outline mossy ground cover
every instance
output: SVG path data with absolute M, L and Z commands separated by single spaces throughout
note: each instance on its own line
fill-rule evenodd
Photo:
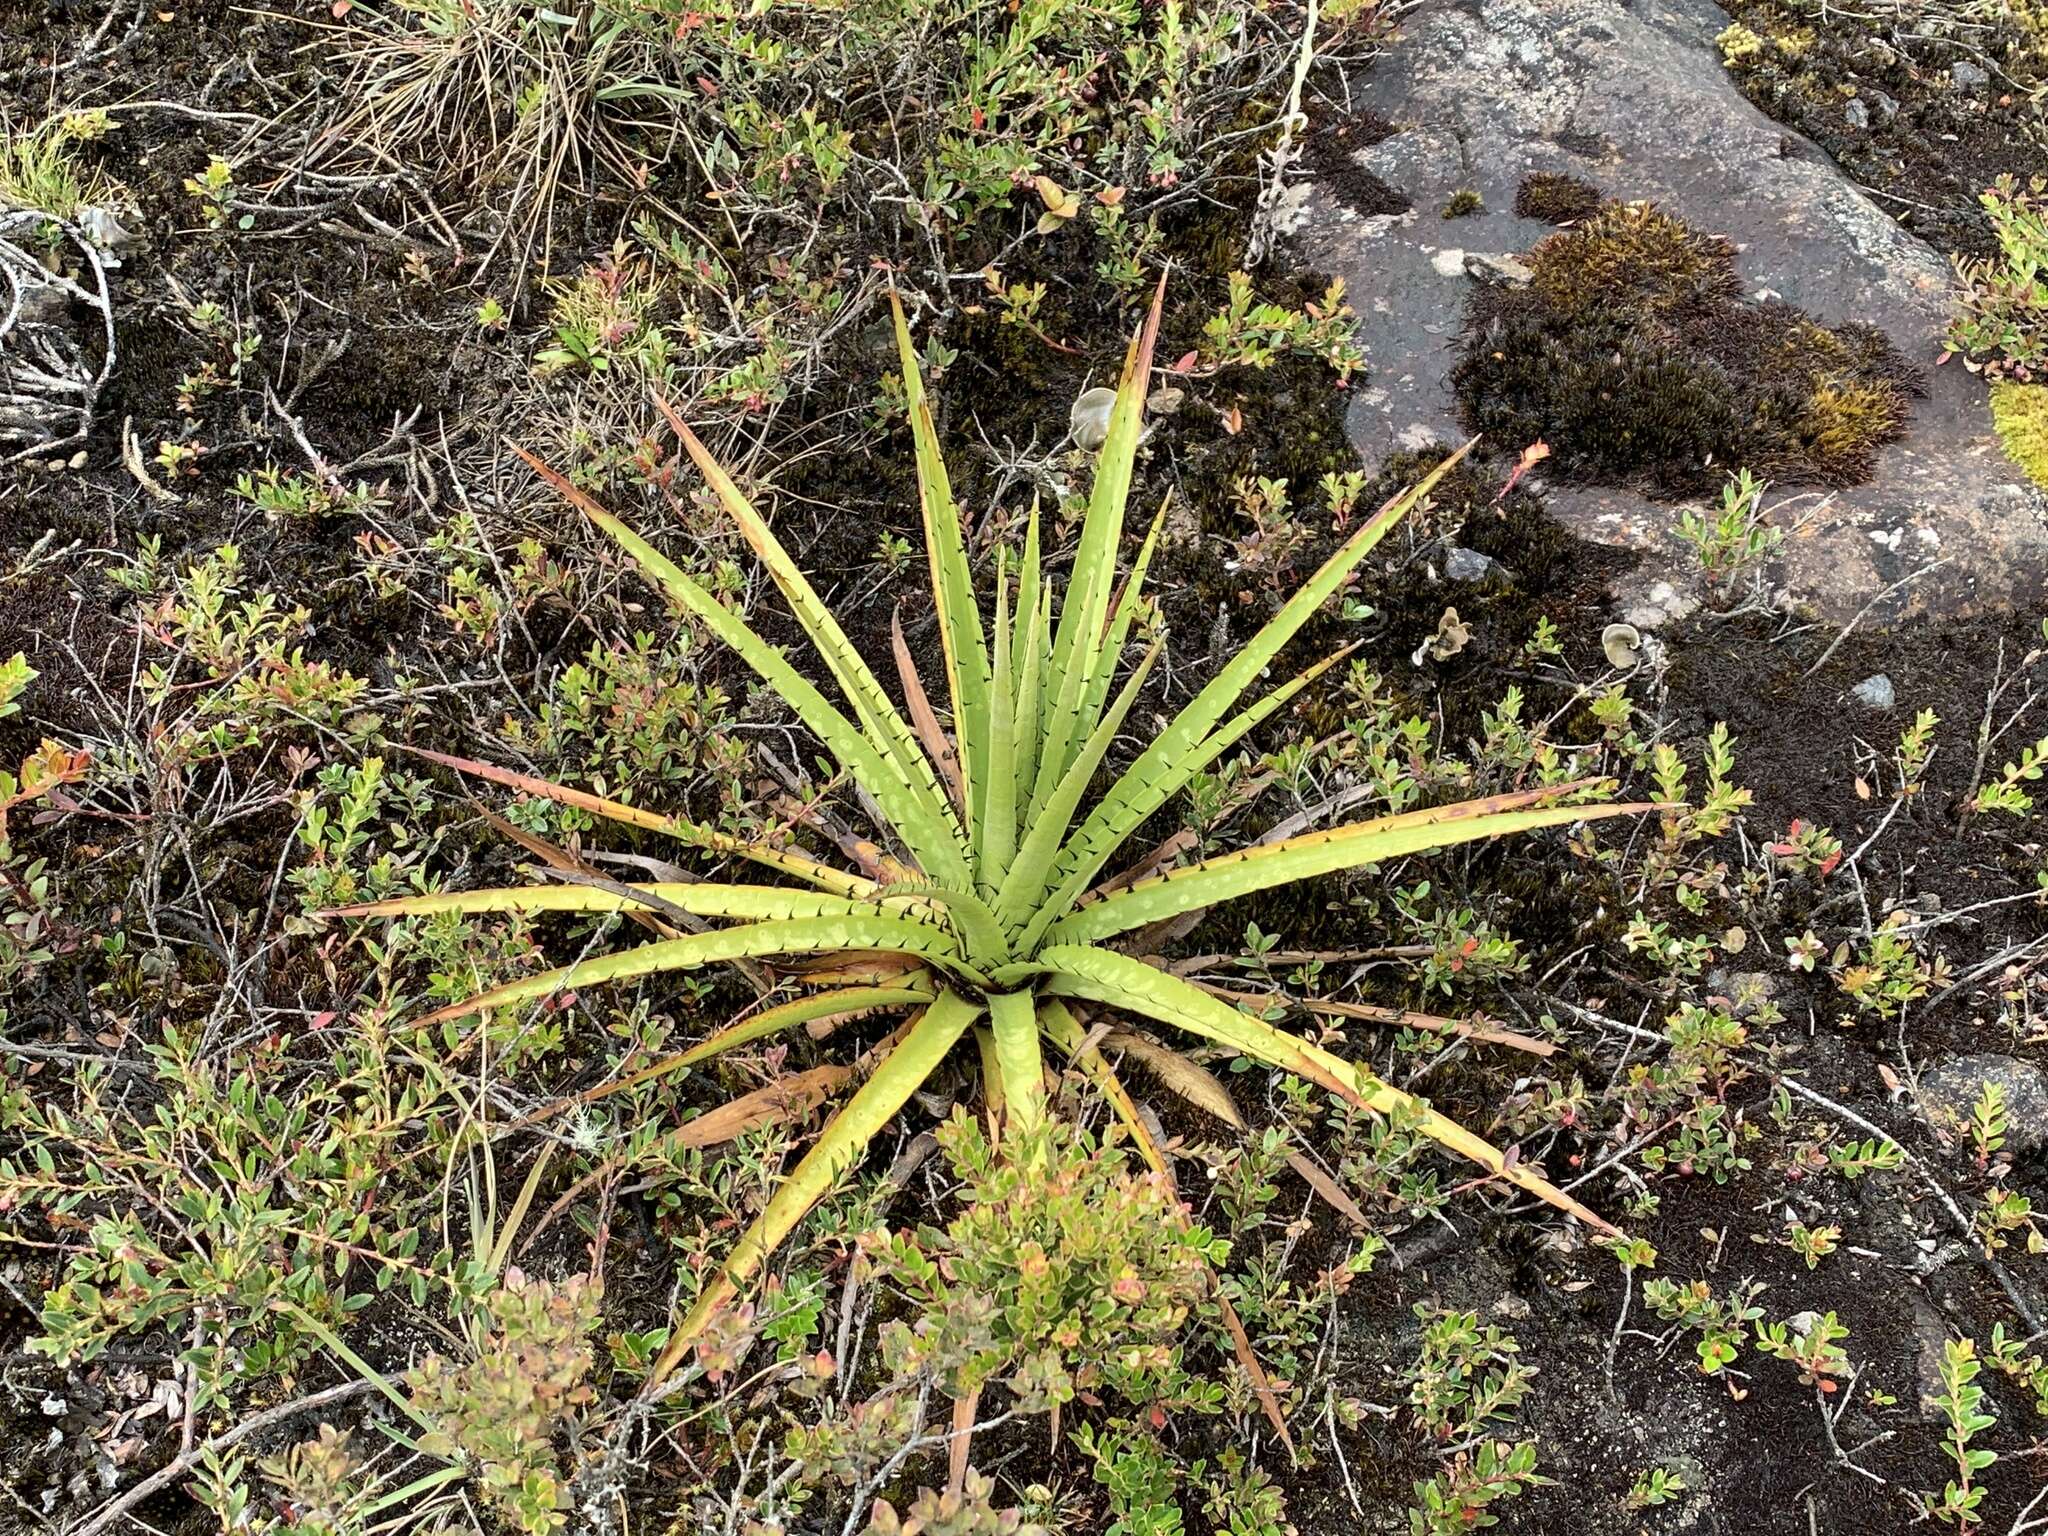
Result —
M 2008 455 L 2038 486 L 2048 490 L 2048 386 L 2001 380 L 1991 386 L 1991 407 L 1994 426 Z
M 2048 124 L 2044 124 L 2040 93 L 2048 83 L 2048 18 L 2035 0 L 1942 1 L 1851 9 L 1779 0 L 1739 0 L 1727 8 L 1734 24 L 1720 37 L 1725 66 L 1750 98 L 1769 115 L 1813 139 L 1903 225 L 1940 251 L 1983 257 L 1996 249 L 1977 197 L 1999 177 L 2048 174 Z
M 1453 384 L 1470 428 L 1504 444 L 1549 443 L 1555 472 L 1580 481 L 1637 485 L 1666 496 L 1694 494 L 1718 485 L 1729 465 L 1740 465 L 1787 484 L 1846 485 L 1868 477 L 1878 447 L 1903 435 L 1917 383 L 1915 370 L 1879 331 L 1854 323 L 1828 327 L 1788 303 L 1745 299 L 1732 246 L 1648 204 L 1610 202 L 1575 226 L 1545 238 L 1526 257 L 1534 276 L 1524 289 L 1485 289 L 1473 300 Z

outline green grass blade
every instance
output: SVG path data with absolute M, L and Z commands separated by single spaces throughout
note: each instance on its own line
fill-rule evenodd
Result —
M 705 882 L 668 882 L 616 885 L 540 885 L 422 894 L 353 905 L 316 915 L 337 918 L 403 917 L 450 913 L 596 913 L 667 909 L 702 918 L 759 921 L 833 916 L 910 915 L 924 904 L 903 895 L 858 899 L 758 885 Z
M 957 827 L 921 751 L 909 744 L 908 755 L 923 769 L 929 793 L 903 771 L 904 754 L 856 727 L 777 650 L 660 552 L 555 471 L 515 446 L 533 470 L 621 545 L 659 587 L 744 660 L 826 745 L 833 755 L 872 796 L 895 831 L 926 871 L 938 878 L 957 879 L 966 872 Z M 728 489 L 732 484 L 706 455 L 699 462 Z M 746 515 L 766 533 L 749 506 Z M 704 452 L 691 436 L 692 452 Z M 730 494 L 746 505 L 734 487 Z
M 1429 1107 L 1424 1101 L 1392 1087 L 1366 1069 L 1238 1010 L 1187 982 L 1132 958 L 1090 945 L 1054 945 L 1038 957 L 1049 968 L 1043 987 L 1055 995 L 1080 997 L 1108 1004 L 1193 1033 L 1311 1081 L 1353 1104 L 1383 1116 L 1401 1113 L 1415 1117 L 1416 1128 L 1435 1142 L 1517 1188 L 1583 1220 L 1602 1233 L 1619 1235 L 1613 1226 L 1524 1165 L 1510 1160 L 1492 1145 Z
M 1013 927 L 1025 924 L 1042 903 L 1058 849 L 1070 831 L 1079 804 L 1160 653 L 1161 643 L 1156 640 L 1043 807 L 1036 811 L 996 902 L 997 915 Z
M 735 837 L 688 821 L 616 802 L 549 781 L 472 759 L 460 758 L 416 746 L 404 750 L 455 770 L 539 798 L 586 811 L 600 817 L 665 833 L 706 851 L 742 858 L 772 868 L 833 894 L 854 897 L 870 896 L 878 888 L 875 881 L 824 864 L 794 851 Z
M 778 1188 L 758 1218 L 739 1239 L 719 1276 L 706 1286 L 669 1341 L 651 1374 L 650 1386 L 662 1382 L 716 1314 L 752 1282 L 774 1250 L 865 1153 L 870 1143 L 932 1074 L 967 1027 L 982 1014 L 982 1006 L 949 990 L 942 992 L 834 1116 L 810 1150 Z
M 1648 804 L 1573 805 L 1491 812 L 1487 809 L 1502 800 L 1523 800 L 1557 792 L 1552 790 L 1442 807 L 1304 835 L 1278 843 L 1241 850 L 1156 876 L 1071 911 L 1046 931 L 1054 943 L 1090 943 L 1168 917 L 1262 890 L 1386 860 L 1497 836 L 1656 809 Z
M 910 954 L 944 970 L 956 970 L 975 978 L 950 930 L 940 922 L 880 915 L 864 917 L 820 917 L 766 922 L 654 942 L 615 953 L 592 957 L 542 974 L 501 985 L 432 1012 L 415 1022 L 424 1026 L 546 997 L 568 988 L 584 987 L 741 959 L 849 950 Z
M 1006 1132 L 1031 1129 L 1043 1120 L 1045 1110 L 1044 1063 L 1039 1044 L 1039 1026 L 1034 998 L 1027 992 L 1000 992 L 989 995 L 988 1003 L 1003 1097 Z
M 989 653 L 973 588 L 964 536 L 901 302 L 893 291 L 890 298 L 913 441 L 930 576 L 954 713 L 954 733 L 959 745 L 969 826 L 982 814 L 991 771 L 992 680 Z
M 947 832 L 943 844 L 918 855 L 929 874 L 955 880 L 965 872 L 966 852 L 962 835 L 930 762 L 903 717 L 792 558 L 734 482 L 663 397 L 654 399 L 697 467 L 782 594 L 818 654 L 852 706 L 871 750 L 883 758 L 910 796 L 921 805 L 929 826 Z M 919 824 L 927 840 L 937 840 Z

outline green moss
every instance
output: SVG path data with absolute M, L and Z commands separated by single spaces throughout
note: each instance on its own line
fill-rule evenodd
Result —
M 1514 206 L 1516 216 L 1537 219 L 1553 224 L 1579 223 L 1594 217 L 1606 199 L 1598 187 L 1567 174 L 1539 172 L 1527 176 L 1519 185 Z
M 2036 485 L 2048 490 L 2048 386 L 2000 379 L 1991 386 L 1991 408 L 1995 429 L 2008 456 L 2027 473 Z
M 1491 290 L 1475 298 L 1467 340 L 1451 378 L 1470 426 L 1502 444 L 1550 443 L 1553 470 L 1571 480 L 1641 485 L 1655 492 L 1682 496 L 1712 489 L 1732 464 L 1790 483 L 1849 484 L 1869 475 L 1878 447 L 1902 433 L 1918 376 L 1880 332 L 1855 324 L 1829 328 L 1786 303 L 1748 303 L 1740 295 L 1732 247 L 1646 204 L 1608 204 L 1584 224 L 1542 240 L 1529 255 L 1532 283 L 1522 292 Z
M 1575 315 L 1625 304 L 1645 304 L 1662 313 L 1724 301 L 1737 293 L 1733 248 L 1722 238 L 1704 235 L 1646 202 L 1608 204 L 1579 226 L 1547 238 L 1532 251 L 1533 290 L 1554 311 Z
M 1483 199 L 1477 191 L 1469 187 L 1459 189 L 1452 193 L 1443 206 L 1441 216 L 1446 219 L 1462 218 L 1479 213 L 1484 209 Z

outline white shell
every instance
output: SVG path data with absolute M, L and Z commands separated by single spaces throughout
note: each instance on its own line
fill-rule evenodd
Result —
M 1100 448 L 1106 440 L 1110 419 L 1117 395 L 1114 388 L 1098 386 L 1087 390 L 1077 397 L 1070 410 L 1070 433 L 1075 443 L 1083 450 L 1092 452 Z
M 1623 622 L 1611 623 L 1603 630 L 1601 638 L 1603 653 L 1610 664 L 1618 669 L 1631 670 L 1640 665 L 1643 659 L 1642 638 L 1635 626 Z

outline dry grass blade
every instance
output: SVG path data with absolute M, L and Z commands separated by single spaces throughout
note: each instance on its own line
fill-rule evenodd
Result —
M 1233 1099 L 1217 1077 L 1184 1055 L 1133 1031 L 1111 1030 L 1104 1043 L 1137 1059 L 1163 1086 L 1190 1103 L 1243 1133 L 1247 1127 Z M 1326 1170 L 1298 1148 L 1290 1146 L 1285 1155 L 1290 1166 L 1329 1206 L 1361 1232 L 1371 1229 L 1365 1213 Z
M 915 732 L 939 772 L 957 812 L 965 819 L 967 811 L 958 758 L 951 739 L 933 709 L 902 631 L 899 612 L 891 612 L 892 650 Z
M 1312 999 L 1293 999 L 1294 1004 L 1311 1013 L 1419 1029 L 1511 1048 L 1542 1058 L 1553 1056 L 1557 1048 L 1553 1043 L 1495 1025 L 1481 1016 L 1463 1020 L 1422 1013 L 1413 1010 Z
M 605 878 L 586 862 L 545 838 L 521 828 L 480 803 L 472 802 L 473 808 L 482 820 L 500 835 L 537 857 L 550 869 L 563 873 Z M 650 911 L 641 909 L 627 911 L 628 918 L 649 931 L 664 937 L 675 937 L 679 931 L 666 925 Z M 704 920 L 692 918 L 687 914 L 675 913 L 684 926 L 700 932 Z
M 690 1148 L 704 1148 L 731 1141 L 751 1130 L 770 1124 L 799 1122 L 838 1091 L 853 1075 L 852 1067 L 828 1064 L 790 1075 L 723 1104 L 683 1124 L 672 1134 L 680 1145 Z
M 972 1431 L 981 1393 L 978 1387 L 963 1398 L 954 1401 L 951 1414 L 947 1492 L 950 1497 L 959 1497 L 964 1487 L 969 1465 Z

